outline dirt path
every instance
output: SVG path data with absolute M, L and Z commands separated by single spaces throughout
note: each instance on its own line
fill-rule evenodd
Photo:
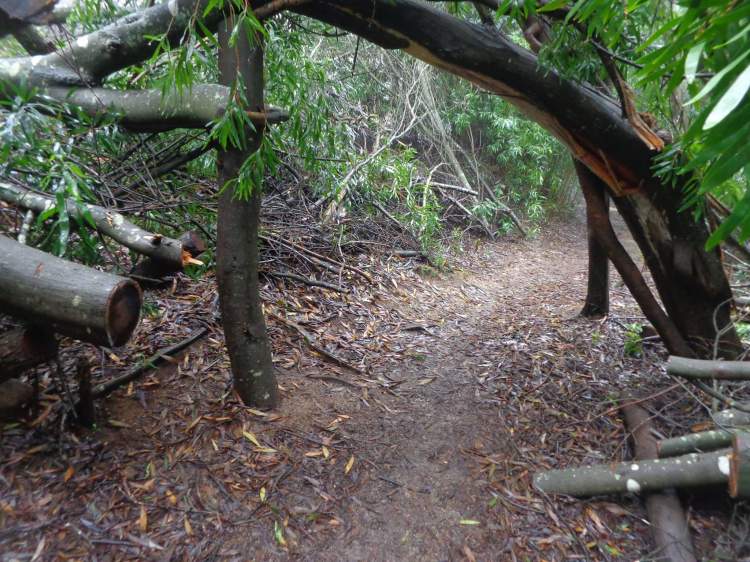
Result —
M 73 434 L 11 426 L 1 436 L 0 550 L 10 553 L 2 559 L 78 559 L 233 560 L 387 561 L 633 559 L 648 551 L 647 531 L 638 502 L 575 502 L 542 498 L 529 486 L 534 471 L 574 463 L 607 462 L 623 455 L 623 431 L 611 398 L 660 376 L 650 363 L 623 354 L 623 327 L 640 316 L 618 280 L 612 283 L 612 314 L 606 323 L 576 317 L 584 296 L 586 255 L 582 224 L 551 226 L 540 240 L 486 242 L 459 256 L 460 268 L 452 274 L 423 278 L 395 271 L 385 288 L 330 304 L 335 312 L 320 320 L 301 312 L 294 317 L 340 355 L 356 347 L 367 360 L 358 373 L 313 356 L 298 335 L 282 326 L 272 326 L 284 398 L 280 412 L 270 415 L 242 407 L 231 394 L 228 367 L 221 342 L 213 338 L 172 366 L 111 397 L 96 431 Z M 168 311 L 157 322 L 174 326 L 191 318 Z M 303 312 L 305 292 L 297 301 L 268 304 Z M 195 286 L 169 299 L 195 302 Z
M 593 405 L 600 411 L 607 380 L 597 380 L 597 372 L 621 368 L 622 354 L 615 342 L 614 356 L 601 356 L 602 348 L 588 334 L 607 336 L 601 324 L 576 318 L 585 292 L 586 247 L 579 226 L 564 226 L 541 240 L 484 244 L 463 271 L 437 279 L 423 281 L 389 303 L 405 320 L 406 329 L 399 333 L 400 345 L 411 349 L 410 359 L 396 358 L 374 370 L 375 379 L 387 380 L 393 391 L 369 400 L 349 391 L 315 398 L 318 419 L 322 413 L 346 416 L 337 435 L 355 462 L 349 487 L 338 497 L 336 517 L 344 529 L 323 541 L 301 541 L 296 555 L 306 560 L 377 561 L 424 560 L 514 560 L 528 556 L 555 559 L 588 555 L 598 559 L 601 535 L 602 558 L 634 548 L 642 539 L 627 526 L 625 533 L 612 532 L 593 510 L 598 529 L 586 538 L 587 515 L 580 512 L 579 539 L 555 508 L 529 489 L 530 469 L 549 462 L 544 453 L 588 447 L 588 457 L 607 457 L 597 451 L 599 437 L 592 433 L 593 443 L 572 444 L 568 436 L 595 428 L 585 426 L 586 408 Z M 549 424 L 551 413 L 556 419 L 582 417 L 581 424 L 559 435 Z M 614 309 L 622 314 L 633 314 L 632 304 L 615 283 Z M 299 392 L 284 407 L 298 413 L 311 398 Z M 585 395 L 582 409 L 565 410 L 576 393 Z M 619 429 L 604 417 L 609 433 Z M 583 349 L 575 341 L 583 333 Z M 555 404 L 544 404 L 551 394 Z

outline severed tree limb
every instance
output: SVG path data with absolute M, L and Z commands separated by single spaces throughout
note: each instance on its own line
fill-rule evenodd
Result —
M 725 429 L 717 429 L 661 440 L 657 446 L 659 458 L 663 458 L 677 456 L 695 452 L 703 452 L 715 450 L 731 446 L 733 432 Z
M 666 367 L 668 375 L 679 376 L 690 379 L 746 380 L 750 380 L 750 362 L 734 361 L 726 361 L 704 360 L 675 356 L 670 356 Z
M 729 459 L 732 451 L 728 449 L 710 453 L 700 454 L 695 453 L 672 458 L 618 463 L 549 471 L 535 475 L 533 484 L 540 490 L 547 493 L 566 494 L 581 497 L 610 494 L 649 492 L 672 488 L 694 487 L 727 484 L 729 476 Z
M 182 245 L 179 241 L 161 235 L 148 232 L 130 222 L 119 213 L 91 204 L 78 204 L 72 200 L 67 200 L 67 213 L 81 222 L 86 222 L 83 212 L 88 212 L 93 220 L 97 230 L 136 252 L 162 262 L 177 271 L 192 259 L 189 253 L 184 251 Z M 46 195 L 34 192 L 0 179 L 0 200 L 7 202 L 38 213 L 42 213 L 56 206 L 55 201 Z
M 0 236 L 0 309 L 4 312 L 76 339 L 110 347 L 120 346 L 127 342 L 138 324 L 142 299 L 141 291 L 134 281 L 64 260 L 21 244 L 4 236 Z
M 177 45 L 183 40 L 185 31 L 194 19 L 202 15 L 209 0 L 170 0 L 125 16 L 91 33 L 78 37 L 63 50 L 45 55 L 0 59 L 0 78 L 17 84 L 23 82 L 30 86 L 65 85 L 86 86 L 99 85 L 106 76 L 146 59 L 158 48 L 158 42 L 152 38 L 163 34 L 171 46 Z M 202 21 L 205 28 L 214 29 L 224 16 L 220 10 L 213 9 Z
M 658 492 L 647 494 L 644 499 L 659 557 L 669 562 L 695 562 L 696 559 L 685 514 L 675 490 L 671 487 Z M 634 452 L 634 460 L 639 461 L 657 458 L 657 443 L 648 413 L 641 406 L 625 404 L 622 408 L 626 426 L 632 437 Z
M 229 87 L 215 84 L 198 84 L 187 90 L 180 92 L 171 90 L 165 94 L 160 90 L 155 89 L 135 90 L 117 90 L 106 88 L 86 88 L 48 87 L 41 90 L 42 94 L 57 101 L 76 105 L 92 116 L 113 112 L 121 115 L 121 122 L 124 127 L 137 132 L 158 132 L 181 128 L 207 128 L 213 120 L 224 113 L 228 104 L 231 91 Z M 279 109 L 268 107 L 265 112 L 252 111 L 246 112 L 256 127 L 283 122 L 288 119 L 288 113 Z

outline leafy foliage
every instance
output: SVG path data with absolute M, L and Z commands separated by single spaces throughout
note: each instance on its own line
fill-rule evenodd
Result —
M 656 171 L 665 180 L 686 185 L 686 205 L 700 205 L 707 193 L 717 196 L 733 207 L 733 212 L 711 237 L 708 244 L 713 247 L 738 228 L 741 240 L 750 237 L 750 172 L 747 165 L 750 160 L 750 146 L 746 141 L 750 132 L 750 4 L 738 1 L 683 0 L 671 5 L 652 0 L 632 0 L 617 2 L 601 0 L 554 0 L 546 3 L 523 2 L 505 2 L 499 12 L 519 19 L 530 15 L 551 16 L 557 22 L 553 41 L 543 53 L 542 60 L 568 76 L 590 81 L 596 77 L 591 49 L 565 49 L 573 42 L 585 39 L 587 46 L 596 45 L 618 61 L 628 63 L 621 66 L 622 74 L 629 76 L 643 89 L 639 101 L 663 116 L 679 117 L 670 123 L 680 138 L 661 155 Z

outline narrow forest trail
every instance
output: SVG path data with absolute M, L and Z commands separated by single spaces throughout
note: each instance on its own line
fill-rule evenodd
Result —
M 368 399 L 348 391 L 325 397 L 294 393 L 282 408 L 293 413 L 300 432 L 326 415 L 337 420 L 337 443 L 355 463 L 347 477 L 343 457 L 336 467 L 339 478 L 334 531 L 327 540 L 300 541 L 294 556 L 305 560 L 378 561 L 501 560 L 585 558 L 604 559 L 642 549 L 642 536 L 632 531 L 637 519 L 616 530 L 605 526 L 606 508 L 602 514 L 573 507 L 578 516 L 556 515 L 557 507 L 529 489 L 531 471 L 562 453 L 604 460 L 623 442 L 613 411 L 589 425 L 589 419 L 605 410 L 610 381 L 633 375 L 624 366 L 618 329 L 577 317 L 585 292 L 587 257 L 584 224 L 560 225 L 538 240 L 483 243 L 461 271 L 398 289 L 386 306 L 394 308 L 406 323 L 398 340 L 412 351 L 376 368 L 373 375 L 394 390 Z M 637 312 L 617 277 L 613 286 L 613 312 L 627 317 Z M 323 487 L 319 481 L 308 479 L 308 494 Z M 620 518 L 628 511 L 605 504 Z M 593 535 L 585 531 L 594 520 Z M 601 444 L 603 428 L 609 434 Z M 300 416 L 307 409 L 311 417 Z
M 645 359 L 623 353 L 624 326 L 643 319 L 618 278 L 613 274 L 611 315 L 604 321 L 578 318 L 585 292 L 587 256 L 583 223 L 552 223 L 537 240 L 474 241 L 453 256 L 454 272 L 422 277 L 400 259 L 379 261 L 380 284 L 356 286 L 345 296 L 306 288 L 273 294 L 271 284 L 264 289 L 283 400 L 279 410 L 270 414 L 243 407 L 231 391 L 230 371 L 219 330 L 181 356 L 178 363 L 157 370 L 98 404 L 98 425 L 92 431 L 65 429 L 61 397 L 45 396 L 43 413 L 33 423 L 4 426 L 0 446 L 0 551 L 0 561 L 27 559 L 261 561 L 274 560 L 399 562 L 404 561 L 633 560 L 648 552 L 648 530 L 639 501 L 629 498 L 586 502 L 544 498 L 530 487 L 535 470 L 615 460 L 626 456 L 625 435 L 612 399 L 652 391 L 665 403 L 685 407 L 685 395 L 662 392 L 667 385 L 658 363 L 660 347 L 645 349 Z M 162 313 L 145 319 L 133 350 L 163 347 L 165 326 L 173 331 L 169 341 L 179 340 L 213 318 L 209 304 L 215 298 L 212 278 L 181 282 L 167 297 L 153 296 Z M 349 367 L 314 353 L 299 333 L 284 322 L 295 322 Z M 120 369 L 135 360 L 118 358 Z M 375 259 L 362 253 L 359 265 Z

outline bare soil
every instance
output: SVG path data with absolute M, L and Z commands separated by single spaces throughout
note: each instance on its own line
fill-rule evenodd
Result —
M 541 239 L 476 242 L 456 254 L 453 273 L 421 272 L 397 260 L 386 261 L 376 284 L 339 297 L 317 288 L 265 299 L 270 310 L 306 328 L 326 350 L 342 359 L 340 365 L 312 352 L 295 330 L 275 321 L 270 324 L 284 400 L 278 412 L 260 412 L 242 407 L 234 396 L 219 332 L 184 354 L 179 361 L 118 392 L 100 406 L 98 427 L 91 431 L 64 429 L 62 393 L 46 392 L 41 416 L 34 422 L 4 426 L 0 449 L 0 560 L 305 560 L 326 561 L 621 560 L 654 559 L 645 515 L 636 497 L 588 501 L 543 497 L 530 486 L 535 470 L 622 459 L 629 455 L 615 400 L 654 396 L 646 404 L 663 432 L 682 431 L 674 419 L 700 419 L 700 411 L 661 371 L 662 348 L 645 344 L 638 357 L 624 353 L 627 327 L 643 319 L 617 277 L 613 275 L 612 314 L 604 320 L 581 319 L 577 314 L 585 295 L 586 247 L 583 224 L 554 224 Z M 163 333 L 165 326 L 184 337 L 200 321 L 213 321 L 211 279 L 186 283 L 163 298 L 161 317 L 145 320 L 143 334 Z M 699 548 L 708 554 L 718 552 L 726 505 L 713 505 L 690 515 Z M 105 356 L 102 377 L 117 371 L 117 360 Z M 141 344 L 157 344 L 144 335 Z M 117 357 L 124 364 L 135 357 Z

